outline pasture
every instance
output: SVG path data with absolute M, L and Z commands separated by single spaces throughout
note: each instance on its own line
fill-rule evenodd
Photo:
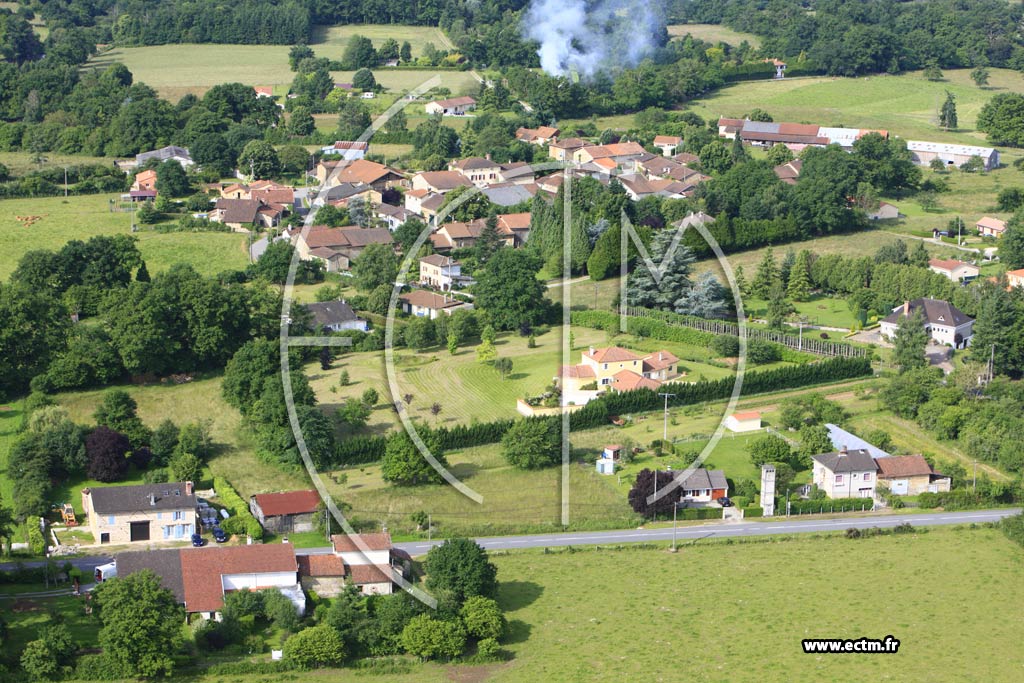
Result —
M 720 24 L 674 24 L 667 27 L 669 35 L 673 38 L 683 37 L 688 34 L 697 39 L 714 44 L 721 42 L 734 46 L 739 46 L 745 39 L 753 48 L 759 48 L 762 39 L 753 34 L 738 32 Z
M 25 252 L 37 249 L 57 250 L 70 240 L 84 240 L 97 235 L 130 234 L 130 214 L 109 211 L 109 201 L 118 195 L 84 195 L 66 198 L 56 197 L 0 200 L 0 280 L 7 279 Z M 136 234 L 139 248 L 151 273 L 161 272 L 176 263 L 191 263 L 201 274 L 212 275 L 225 270 L 244 268 L 248 262 L 245 236 L 234 233 L 160 233 L 150 230 L 142 230 Z M 39 220 L 27 228 L 17 216 L 41 216 Z

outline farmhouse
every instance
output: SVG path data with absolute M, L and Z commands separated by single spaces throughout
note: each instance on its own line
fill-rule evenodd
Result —
M 959 168 L 976 156 L 982 158 L 985 170 L 992 170 L 998 167 L 1000 162 L 999 152 L 992 148 L 944 143 L 907 140 L 907 147 L 913 161 L 918 165 L 927 166 L 935 159 L 939 159 L 949 167 Z
M 565 139 L 560 139 L 550 144 L 548 149 L 549 157 L 558 161 L 572 161 L 575 151 L 587 146 L 587 142 L 579 138 L 567 138 Z
M 269 228 L 276 227 L 287 210 L 286 205 L 267 202 L 260 199 L 227 199 L 221 198 L 216 200 L 214 207 L 209 214 L 209 221 L 226 224 L 236 231 L 244 232 L 258 227 Z
M 332 187 L 346 183 L 358 186 L 369 186 L 379 192 L 397 186 L 405 186 L 409 183 L 401 173 L 381 164 L 364 159 L 357 159 L 353 161 L 342 159 L 340 160 L 322 160 L 316 165 L 315 174 L 318 181 L 328 187 Z
M 369 143 L 364 141 L 337 141 L 332 144 L 321 148 L 321 155 L 335 155 L 340 156 L 346 160 L 352 160 L 363 159 L 368 152 L 369 147 Z
M 338 332 L 344 330 L 368 331 L 369 325 L 367 321 L 358 317 L 350 305 L 345 300 L 306 304 L 305 308 L 311 313 L 316 331 L 325 330 L 331 332 Z
M 968 263 L 954 259 L 947 260 L 937 259 L 930 259 L 928 263 L 929 269 L 933 272 L 940 274 L 954 282 L 968 282 L 977 278 L 980 273 L 980 269 L 978 267 Z
M 372 210 L 374 217 L 382 223 L 393 232 L 415 215 L 412 211 L 402 207 L 394 206 L 384 203 L 376 204 Z
M 119 553 L 115 559 L 118 575 L 123 576 L 148 569 L 161 578 L 161 585 L 173 593 L 178 603 L 184 605 L 186 615 L 197 614 L 204 618 L 220 620 L 224 594 L 238 590 L 277 589 L 291 600 L 300 615 L 305 613 L 305 598 L 299 582 L 298 565 L 293 546 L 287 542 L 274 544 L 172 549 Z
M 479 157 L 471 157 L 451 162 L 448 170 L 461 174 L 478 187 L 483 187 L 500 181 L 499 174 L 502 169 L 501 165 L 491 160 L 488 154 L 487 158 Z
M 542 126 L 535 129 L 520 127 L 515 133 L 515 138 L 520 141 L 537 145 L 547 145 L 557 140 L 559 129 L 555 127 L 546 126 Z
M 802 167 L 802 160 L 798 159 L 794 160 L 774 167 L 774 171 L 778 178 L 787 184 L 796 185 L 799 178 Z
M 149 169 L 136 174 L 134 181 L 130 189 L 133 191 L 149 191 L 156 192 L 156 188 L 157 174 L 155 170 Z
M 473 310 L 473 304 L 456 299 L 447 295 L 438 294 L 424 290 L 416 290 L 399 296 L 400 304 L 403 312 L 414 316 L 435 319 L 441 315 L 450 315 L 457 310 Z
M 321 500 L 316 490 L 287 491 L 286 492 L 257 494 L 250 497 L 249 508 L 251 512 L 265 530 L 276 533 L 304 532 L 313 530 L 313 517 Z
M 950 491 L 952 477 L 936 473 L 922 455 L 909 455 L 907 456 L 893 456 L 874 459 L 879 469 L 877 477 L 879 484 L 886 485 L 893 494 L 900 495 L 916 495 L 927 492 L 935 493 Z
M 849 152 L 857 140 L 870 133 L 877 133 L 888 139 L 889 131 L 820 126 L 816 124 L 804 124 L 780 122 L 766 122 L 738 119 L 720 118 L 718 124 L 719 136 L 729 139 L 733 139 L 738 136 L 744 141 L 756 146 L 770 147 L 776 144 L 784 144 L 796 153 L 809 146 L 822 147 L 836 143 Z
M 388 533 L 371 533 L 373 534 L 339 535 L 332 536 L 332 553 L 324 555 L 304 555 L 298 557 L 299 574 L 303 588 L 322 597 L 336 597 L 344 591 L 346 585 L 356 585 L 364 595 L 393 593 L 393 581 L 404 572 L 400 566 L 405 562 L 408 556 L 393 547 Z
M 748 412 L 737 412 L 727 417 L 725 423 L 725 427 L 731 431 L 737 433 L 756 431 L 761 430 L 761 414 L 756 411 L 750 411 Z
M 976 226 L 979 235 L 984 236 L 988 236 L 998 238 L 1002 237 L 1006 229 L 1006 222 L 997 218 L 985 216 L 977 221 Z
M 902 318 L 913 314 L 919 310 L 923 312 L 925 328 L 933 341 L 959 349 L 966 348 L 970 343 L 974 320 L 946 301 L 923 298 L 905 302 L 902 306 L 894 308 L 892 313 L 881 321 L 880 335 L 891 339 L 895 337 L 897 329 Z
M 843 445 L 837 452 L 821 454 L 812 456 L 813 465 L 812 482 L 830 498 L 873 498 L 875 493 L 875 483 L 878 467 L 868 451 L 861 449 L 849 449 Z
M 82 506 L 94 538 L 101 544 L 169 541 L 187 539 L 195 532 L 197 503 L 192 481 L 169 483 L 91 488 L 82 489 Z
M 273 86 L 254 86 L 253 89 L 257 98 L 273 98 Z
M 177 162 L 186 169 L 194 165 L 194 162 L 187 148 L 172 146 L 168 146 L 155 150 L 141 153 L 136 155 L 135 162 L 136 167 L 143 166 L 151 160 L 156 160 L 162 162 L 171 160 Z
M 419 280 L 421 284 L 443 291 L 449 291 L 455 287 L 460 287 L 472 283 L 472 278 L 461 275 L 461 264 L 450 257 L 439 254 L 432 254 L 419 259 L 419 269 L 420 273 Z
M 433 101 L 425 105 L 425 110 L 428 115 L 434 115 L 439 114 L 443 116 L 461 116 L 476 108 L 476 101 L 473 97 L 465 96 L 448 99 Z
M 351 261 L 358 257 L 364 248 L 371 244 L 393 244 L 393 237 L 387 228 L 368 228 L 364 229 L 356 227 L 336 228 L 314 225 L 309 230 L 307 235 L 304 230 L 296 230 L 295 247 L 303 261 L 318 258 L 322 260 L 329 256 L 324 252 L 312 253 L 316 248 L 325 248 L 341 255 L 345 259 L 336 259 L 336 263 L 340 269 L 344 270 L 348 268 Z
M 600 159 L 611 159 L 618 167 L 646 156 L 650 154 L 637 142 L 626 142 L 603 145 L 595 145 L 582 147 L 573 152 L 573 159 L 577 164 L 582 164 Z
M 679 502 L 689 504 L 713 504 L 719 498 L 728 497 L 728 485 L 724 470 L 707 470 L 703 468 L 697 468 L 679 486 Z

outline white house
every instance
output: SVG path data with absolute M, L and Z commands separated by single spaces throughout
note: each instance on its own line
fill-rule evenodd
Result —
M 713 503 L 719 498 L 728 497 L 728 484 L 724 472 L 720 470 L 708 470 L 700 468 L 693 471 L 679 486 L 680 496 L 680 502 L 704 504 Z
M 461 116 L 476 108 L 476 100 L 472 97 L 465 96 L 441 100 L 433 101 L 425 105 L 425 110 L 428 115 L 432 115 L 439 114 L 443 116 Z
M 920 310 L 924 315 L 924 325 L 932 340 L 938 343 L 959 349 L 966 348 L 970 343 L 974 320 L 946 301 L 924 298 L 906 302 L 902 305 L 893 309 L 892 313 L 882 320 L 880 332 L 882 336 L 893 339 L 902 318 L 913 314 Z
M 747 412 L 738 412 L 731 415 L 726 418 L 725 423 L 726 428 L 733 432 L 738 433 L 757 431 L 761 429 L 761 414 L 756 411 L 751 411 Z
M 367 142 L 359 141 L 337 141 L 332 144 L 321 148 L 321 154 L 326 155 L 338 155 L 347 160 L 352 160 L 363 159 L 368 151 L 369 145 Z
M 878 467 L 868 450 L 859 449 L 848 449 L 844 446 L 836 452 L 821 454 L 812 456 L 813 465 L 812 482 L 830 498 L 873 498 L 875 493 L 876 477 Z
M 333 332 L 338 332 L 344 330 L 356 330 L 364 332 L 368 331 L 369 326 L 367 321 L 358 317 L 349 304 L 343 300 L 306 304 L 305 308 L 312 314 L 315 330 L 327 330 Z
M 615 465 L 614 461 L 608 458 L 601 458 L 596 461 L 596 470 L 598 474 L 605 475 L 613 475 L 615 471 Z
M 395 573 L 392 567 L 393 557 L 392 543 L 390 535 L 386 533 L 359 534 L 354 536 L 344 535 L 335 535 L 331 536 L 334 555 L 345 564 L 347 580 L 357 585 L 364 595 L 393 593 L 393 580 Z
M 974 280 L 979 276 L 980 270 L 977 266 L 961 261 L 954 259 L 945 260 L 941 259 L 930 259 L 928 266 L 931 271 L 944 276 L 954 282 L 961 282 Z
M 462 309 L 471 310 L 474 304 L 461 301 L 452 297 L 422 290 L 415 290 L 399 296 L 399 301 L 403 311 L 414 316 L 435 319 L 441 315 L 451 315 L 454 311 Z
M 421 284 L 443 291 L 450 291 L 453 287 L 466 285 L 473 282 L 472 278 L 461 275 L 461 263 L 449 257 L 439 254 L 432 254 L 419 259 L 420 279 Z

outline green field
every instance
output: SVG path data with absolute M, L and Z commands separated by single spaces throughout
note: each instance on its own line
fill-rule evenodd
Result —
M 109 211 L 109 201 L 118 195 L 84 195 L 70 198 L 56 197 L 0 200 L 0 280 L 5 280 L 15 268 L 20 257 L 29 250 L 38 249 L 57 250 L 70 240 L 84 240 L 96 235 L 130 234 L 130 214 Z M 144 230 L 137 233 L 139 248 L 151 273 L 165 270 L 175 263 L 191 263 L 200 273 L 211 275 L 230 269 L 243 269 L 248 262 L 245 237 L 235 233 L 160 233 Z M 25 227 L 17 216 L 42 216 L 30 227 Z
M 113 162 L 110 158 L 63 154 L 51 152 L 43 153 L 41 164 L 33 161 L 35 154 L 28 152 L 0 152 L 0 162 L 9 169 L 11 176 L 19 176 L 31 171 L 52 167 L 75 166 L 89 164 L 98 164 L 108 166 Z
M 707 120 L 717 120 L 720 116 L 741 117 L 756 107 L 766 110 L 778 121 L 889 130 L 890 134 L 912 139 L 985 145 L 984 135 L 974 130 L 976 117 L 983 104 L 999 93 L 1024 91 L 1024 74 L 1007 69 L 991 69 L 990 85 L 979 89 L 970 79 L 969 70 L 948 70 L 943 81 L 929 82 L 918 72 L 895 75 L 875 75 L 858 78 L 824 77 L 804 77 L 780 80 L 750 81 L 727 86 L 691 104 L 689 108 Z M 947 90 L 956 96 L 960 130 L 947 132 L 937 127 L 937 112 Z
M 118 62 L 124 63 L 134 75 L 135 81 L 147 83 L 163 97 L 175 102 L 187 93 L 201 94 L 211 87 L 220 83 L 239 82 L 250 85 L 288 86 L 295 76 L 288 66 L 288 45 L 240 45 L 202 44 L 198 45 L 168 45 L 110 49 L 94 57 L 85 67 L 103 67 Z M 316 32 L 311 46 L 319 57 L 341 59 L 348 38 L 357 33 L 372 39 L 377 47 L 388 37 L 410 41 L 414 56 L 419 56 L 428 41 L 441 49 L 445 48 L 443 37 L 437 27 L 415 26 L 362 25 L 352 26 L 321 27 Z M 467 91 L 476 82 L 468 72 L 416 70 L 396 70 L 382 67 L 374 71 L 377 79 L 384 87 L 397 91 L 404 91 L 421 83 L 437 73 L 442 77 L 442 85 L 457 93 Z M 340 82 L 351 81 L 351 72 L 334 72 L 334 77 Z
M 738 47 L 745 39 L 754 48 L 760 47 L 761 39 L 753 34 L 737 32 L 723 25 L 713 24 L 676 24 L 667 26 L 670 37 L 681 37 L 689 34 L 698 39 L 715 44 L 722 42 Z

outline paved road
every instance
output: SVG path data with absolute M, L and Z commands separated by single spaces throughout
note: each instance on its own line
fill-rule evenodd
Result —
M 1004 509 L 926 514 L 898 514 L 851 518 L 802 520 L 797 518 L 782 518 L 753 522 L 707 524 L 678 527 L 677 536 L 680 544 L 709 537 L 733 537 L 840 531 L 850 528 L 890 528 L 907 522 L 917 526 L 932 526 L 992 522 L 1022 512 L 1020 508 Z M 672 528 L 657 527 L 649 529 L 640 528 L 630 530 L 558 533 L 535 535 L 480 538 L 476 539 L 486 550 L 499 550 L 576 545 L 601 545 L 664 541 L 670 541 L 673 536 Z M 396 543 L 395 546 L 413 555 L 422 555 L 433 546 L 441 544 L 441 540 L 432 542 L 422 541 Z M 110 557 L 85 557 L 71 560 L 75 566 L 91 572 L 99 565 L 110 561 Z M 296 549 L 298 555 L 317 555 L 331 553 L 331 547 Z M 2 563 L 0 569 L 11 569 L 14 563 Z M 24 566 L 39 566 L 41 562 L 26 562 Z

